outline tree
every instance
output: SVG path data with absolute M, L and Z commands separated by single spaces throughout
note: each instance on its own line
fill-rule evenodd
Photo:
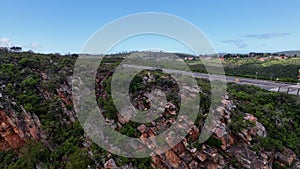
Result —
M 68 163 L 66 165 L 66 169 L 75 169 L 73 168 L 80 169 L 84 169 L 88 168 L 89 165 L 92 165 L 92 160 L 88 157 L 88 153 L 87 150 L 80 149 L 76 149 L 78 150 L 74 152 L 74 153 L 70 155 L 70 159 Z
M 21 52 L 22 51 L 22 47 L 21 47 L 14 46 L 10 48 L 11 51 L 16 52 Z
M 9 52 L 9 49 L 6 47 L 0 47 L 0 54 L 5 54 Z

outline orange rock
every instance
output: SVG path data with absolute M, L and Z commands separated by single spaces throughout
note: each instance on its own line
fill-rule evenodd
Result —
M 7 113 L 2 110 L 0 110 L 0 139 L 0 150 L 5 151 L 12 149 L 16 149 L 20 147 L 25 143 L 27 139 L 33 139 L 38 140 L 40 136 L 41 138 L 40 123 L 38 119 L 36 119 L 32 118 L 31 114 L 30 114 L 24 110 L 22 106 L 21 105 L 22 112 L 20 115 L 23 117 L 16 116 L 16 113 L 12 110 Z
M 189 132 L 189 134 L 191 137 L 193 141 L 198 140 L 200 134 L 199 129 L 195 126 L 191 128 Z
M 104 164 L 104 168 L 107 169 L 116 169 L 117 167 L 117 166 L 114 160 L 112 159 L 109 160 Z
M 244 119 L 249 121 L 252 122 L 256 122 L 257 120 L 257 118 L 251 114 L 247 113 L 246 112 L 246 117 L 245 115 Z
M 181 142 L 179 143 L 175 146 L 173 148 L 174 152 L 179 155 L 180 154 L 184 151 L 186 150 L 186 149 L 183 143 Z
M 178 168 L 180 162 L 180 158 L 173 152 L 175 151 L 169 150 L 165 152 L 166 158 L 166 162 L 167 162 L 173 167 Z
M 216 164 L 210 163 L 212 164 L 208 164 L 207 167 L 209 169 L 218 169 L 218 166 L 220 165 Z
M 203 160 L 204 162 L 207 158 L 205 154 L 199 154 L 198 157 L 199 160 L 203 162 Z
M 152 137 L 156 136 L 156 134 L 154 130 L 154 128 L 149 128 L 148 132 L 147 130 L 148 137 Z
M 153 166 L 151 167 L 155 168 L 156 168 L 156 167 L 161 165 L 161 160 L 159 156 L 157 155 L 151 157 L 152 162 L 151 166 L 153 163 Z
M 226 148 L 234 144 L 234 139 L 231 134 L 228 134 L 226 135 L 225 136 L 221 138 L 222 144 L 221 148 L 224 150 L 228 149 Z

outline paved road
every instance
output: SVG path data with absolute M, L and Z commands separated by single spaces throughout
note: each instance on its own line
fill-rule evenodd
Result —
M 269 91 L 281 92 L 296 95 L 300 95 L 300 85 L 295 85 L 288 83 L 278 82 L 263 80 L 257 79 L 259 80 L 247 78 L 237 77 L 226 76 L 226 80 L 227 82 L 231 82 L 243 85 L 253 85 Z M 210 76 L 206 74 L 200 73 L 194 73 L 194 77 L 199 78 L 203 78 L 207 79 L 209 78 L 214 80 L 221 79 L 222 76 L 218 75 L 210 75 L 212 77 L 208 77 Z
M 270 81 L 264 80 L 247 78 L 227 76 L 207 74 L 202 73 L 190 72 L 176 70 L 166 69 L 161 69 L 164 71 L 168 73 L 180 73 L 184 75 L 187 75 L 192 76 L 196 78 L 200 78 L 212 80 L 216 80 L 225 81 L 226 78 L 226 82 L 231 82 L 243 85 L 252 85 L 260 87 L 260 88 L 265 89 L 269 91 L 282 92 L 295 95 L 300 95 L 300 85 L 295 85 L 288 83 Z M 154 69 L 156 68 L 146 66 L 126 65 L 122 65 L 128 67 L 132 67 L 140 69 Z

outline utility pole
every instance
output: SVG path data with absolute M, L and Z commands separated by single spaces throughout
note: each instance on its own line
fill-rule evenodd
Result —
M 270 78 L 271 82 L 273 79 L 273 73 L 271 73 Z
M 256 72 L 256 84 L 258 84 L 258 72 Z
M 297 85 L 299 85 L 300 87 L 300 67 L 298 67 L 298 80 Z
M 239 79 L 236 74 L 236 71 L 234 71 L 234 74 L 235 80 L 238 84 L 239 80 Z

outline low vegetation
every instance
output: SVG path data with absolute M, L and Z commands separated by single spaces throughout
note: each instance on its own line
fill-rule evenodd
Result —
M 72 70 L 77 55 L 62 56 L 55 54 L 12 53 L 11 52 L 0 54 L 0 85 L 6 86 L 2 92 L 1 103 L 1 109 L 13 108 L 16 112 L 20 112 L 20 104 L 24 107 L 27 112 L 34 113 L 40 118 L 43 129 L 47 134 L 47 144 L 35 141 L 28 141 L 21 149 L 4 152 L 0 152 L 0 168 L 12 168 L 29 169 L 37 167 L 44 168 L 83 168 L 101 166 L 111 157 L 114 158 L 118 166 L 129 164 L 137 168 L 150 168 L 151 158 L 141 159 L 133 159 L 115 156 L 106 151 L 92 142 L 90 148 L 86 148 L 84 145 L 87 141 L 82 128 L 78 121 L 70 123 L 68 118 L 61 106 L 61 99 L 57 95 L 57 89 L 62 85 L 67 83 L 68 77 L 72 75 Z M 254 151 L 264 149 L 270 151 L 280 150 L 284 147 L 288 147 L 300 156 L 300 102 L 299 97 L 266 91 L 253 86 L 242 86 L 235 84 L 228 84 L 228 90 L 230 97 L 234 102 L 237 107 L 232 116 L 232 123 L 229 125 L 233 132 L 239 132 L 241 128 L 252 124 L 250 123 L 244 123 L 242 118 L 241 113 L 250 113 L 256 116 L 261 123 L 266 127 L 268 134 L 267 138 L 257 138 L 252 141 Z M 225 62 L 225 68 L 226 74 L 250 77 L 254 76 L 255 72 L 259 72 L 258 77 L 270 79 L 270 72 L 273 72 L 273 79 L 279 78 L 281 80 L 295 82 L 296 70 L 300 62 L 298 59 L 289 59 L 281 63 L 281 61 L 273 60 L 262 62 L 251 60 L 242 61 L 233 59 Z M 108 97 L 98 97 L 98 104 L 107 111 L 103 114 L 109 119 L 116 119 L 116 109 L 109 93 L 110 87 L 111 76 L 115 67 L 123 60 L 119 58 L 105 60 L 99 71 L 103 73 L 104 82 L 103 80 L 104 87 L 98 94 L 105 92 Z M 201 109 L 196 124 L 203 125 L 203 119 L 202 115 L 209 111 L 210 99 L 210 86 L 208 81 L 200 79 L 197 81 L 203 92 L 200 93 L 201 102 L 200 105 Z M 137 137 L 136 130 L 137 124 L 133 123 L 129 123 L 120 130 L 120 132 L 129 136 Z M 159 85 L 172 87 L 172 84 L 160 78 L 160 72 L 157 70 L 153 72 L 158 80 Z M 201 72 L 205 72 L 205 68 L 192 61 L 188 62 L 192 70 Z M 219 147 L 222 143 L 214 138 L 210 138 L 207 142 L 211 147 Z M 131 83 L 131 91 L 133 94 L 144 87 L 139 83 Z M 168 99 L 173 100 L 176 105 L 179 101 L 173 91 L 169 92 Z M 136 76 L 134 80 L 139 81 L 145 74 L 142 73 Z M 44 96 L 45 93 L 51 93 L 53 97 L 47 100 Z M 72 110 L 74 105 L 68 104 L 66 110 Z M 13 106 L 12 102 L 16 102 L 17 106 Z
M 300 57 L 292 57 L 285 59 L 268 59 L 264 61 L 261 61 L 256 58 L 231 58 L 225 59 L 222 63 L 224 67 L 225 74 L 231 76 L 254 78 L 277 81 L 296 83 L 297 81 L 298 69 L 300 66 Z M 203 65 L 201 60 L 195 60 L 191 61 L 187 61 L 192 70 L 197 72 L 206 73 L 206 69 Z M 208 60 L 209 64 L 210 63 L 218 62 L 213 60 Z M 217 72 L 211 72 L 214 73 L 219 73 Z

